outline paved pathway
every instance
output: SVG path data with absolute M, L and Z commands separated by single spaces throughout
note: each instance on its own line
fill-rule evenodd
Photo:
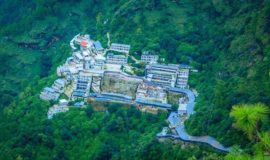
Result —
M 177 136 L 173 135 L 170 135 L 170 137 L 178 139 L 179 138 L 182 140 L 186 141 L 195 142 L 204 143 L 208 144 L 217 149 L 225 152 L 229 152 L 231 148 L 229 147 L 225 147 L 221 144 L 214 138 L 209 136 L 192 136 L 187 133 L 184 126 L 184 122 L 182 121 L 181 120 L 179 115 L 175 112 L 171 112 L 168 118 L 168 120 L 170 124 L 171 127 L 174 127 L 178 135 Z M 169 90 L 174 92 L 183 93 L 187 95 L 189 99 L 189 104 L 188 102 L 187 109 L 188 115 L 191 115 L 194 111 L 195 97 L 192 91 L 187 89 L 171 88 Z M 157 136 L 160 137 L 168 137 L 168 135 L 163 136 L 165 135 L 158 134 Z
M 140 60 L 137 60 L 134 56 L 130 55 L 131 59 L 135 61 L 136 64 L 140 63 Z

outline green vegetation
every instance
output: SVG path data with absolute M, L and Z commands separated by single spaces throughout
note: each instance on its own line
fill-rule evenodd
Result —
M 267 118 L 270 111 L 268 107 L 263 104 L 246 104 L 242 105 L 239 105 L 233 106 L 230 116 L 234 118 L 235 119 L 235 123 L 234 124 L 235 128 L 242 130 L 244 133 L 248 135 L 250 141 L 253 142 L 253 146 L 251 147 L 255 150 L 250 153 L 250 151 L 246 153 L 247 152 L 242 152 L 237 151 L 237 148 L 232 152 L 225 157 L 228 160 L 238 160 L 265 159 L 269 159 L 270 157 L 270 136 L 268 131 L 264 129 L 263 124 L 265 124 L 269 123 L 269 119 Z
M 179 98 L 182 97 L 183 97 L 183 95 L 178 93 L 172 92 L 168 92 L 168 103 L 173 105 L 178 106 L 179 104 Z
M 269 131 L 270 123 L 263 123 L 258 127 L 262 129 L 257 136 L 253 124 L 248 130 L 240 130 L 233 127 L 233 118 L 229 116 L 232 106 L 239 104 L 259 103 L 270 104 L 270 47 L 269 43 L 270 23 L 270 1 L 266 0 L 247 1 L 203 0 L 183 0 L 179 1 L 167 0 L 65 0 L 1 0 L 0 5 L 0 59 L 1 63 L 0 82 L 1 86 L 0 93 L 0 159 L 59 159 L 78 158 L 78 153 L 88 159 L 90 157 L 124 159 L 130 157 L 134 159 L 186 159 L 193 156 L 199 158 L 206 157 L 219 158 L 214 154 L 204 153 L 209 150 L 204 148 L 185 148 L 169 143 L 157 143 L 154 139 L 154 132 L 160 131 L 165 117 L 154 116 L 154 122 L 130 116 L 137 124 L 116 132 L 123 136 L 118 138 L 116 133 L 109 137 L 109 133 L 106 128 L 110 121 L 125 118 L 126 110 L 122 117 L 114 113 L 97 113 L 89 114 L 88 120 L 83 110 L 73 110 L 65 114 L 61 114 L 52 121 L 46 120 L 46 112 L 51 103 L 39 101 L 38 94 L 43 87 L 52 83 L 55 78 L 55 67 L 64 62 L 71 52 L 69 42 L 73 36 L 79 33 L 89 33 L 93 38 L 101 41 L 104 47 L 106 43 L 106 33 L 110 31 L 111 41 L 131 44 L 131 54 L 140 53 L 144 50 L 153 50 L 168 62 L 189 64 L 200 71 L 191 77 L 191 86 L 197 88 L 199 95 L 196 104 L 196 114 L 192 115 L 186 123 L 188 133 L 196 135 L 211 135 L 227 145 L 239 144 L 243 150 L 250 149 L 244 156 L 249 157 L 252 152 L 255 156 L 253 145 L 258 144 L 267 148 L 268 143 L 264 143 L 269 137 L 264 132 Z M 132 144 L 126 136 L 130 134 L 125 130 L 133 131 L 139 138 Z M 98 133 L 90 133 L 95 121 L 96 125 L 104 123 Z M 145 124 L 142 128 L 151 132 L 140 132 L 139 123 Z M 255 142 L 249 140 L 251 136 L 259 140 Z M 106 116 L 108 124 L 101 120 Z M 236 120 L 235 126 L 240 126 Z M 95 135 L 95 141 L 90 135 Z M 101 144 L 102 139 L 107 143 Z M 90 142 L 96 144 L 94 148 Z M 140 71 L 136 74 L 144 74 Z M 134 148 L 138 148 L 134 154 Z

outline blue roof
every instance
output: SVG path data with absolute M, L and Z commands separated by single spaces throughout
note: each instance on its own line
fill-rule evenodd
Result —
M 129 103 L 130 105 L 131 102 L 132 101 L 127 99 L 121 98 L 112 97 L 104 96 L 98 96 L 94 99 L 97 101 L 113 101 L 118 102 Z
M 80 97 L 84 97 L 85 94 L 86 93 L 78 90 L 75 90 L 72 95 L 75 96 Z
M 74 105 L 74 106 L 79 107 L 83 106 L 84 104 L 84 102 L 76 102 Z
M 151 105 L 163 108 L 171 108 L 171 104 L 163 103 L 149 101 L 142 99 L 136 99 L 136 103 L 148 105 Z
M 132 100 L 132 97 L 130 96 L 117 93 L 113 93 L 103 92 L 101 94 L 102 96 L 106 96 L 118 98 L 122 98 Z
M 97 50 L 102 50 L 103 48 L 100 42 L 101 41 L 96 41 L 95 40 L 94 45 Z

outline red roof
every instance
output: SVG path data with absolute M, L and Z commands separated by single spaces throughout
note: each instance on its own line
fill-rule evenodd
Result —
M 80 42 L 81 46 L 86 47 L 87 47 L 88 43 L 89 42 L 83 40 Z

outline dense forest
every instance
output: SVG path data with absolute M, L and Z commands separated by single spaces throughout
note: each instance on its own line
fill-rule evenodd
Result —
M 206 146 L 200 145 L 189 145 L 167 141 L 160 144 L 155 138 L 155 134 L 160 131 L 165 122 L 166 114 L 162 113 L 155 115 L 148 113 L 142 113 L 132 106 L 125 106 L 118 104 L 105 104 L 107 111 L 103 112 L 94 111 L 94 106 L 90 105 L 85 109 L 75 109 L 56 117 L 51 121 L 46 119 L 47 110 L 51 104 L 40 100 L 39 93 L 43 87 L 50 84 L 56 79 L 55 70 L 71 53 L 69 42 L 73 36 L 79 33 L 89 33 L 92 38 L 100 40 L 105 47 L 107 42 L 106 33 L 110 33 L 111 41 L 131 44 L 131 53 L 137 58 L 144 50 L 153 50 L 168 62 L 188 64 L 199 71 L 192 74 L 189 81 L 191 88 L 196 88 L 199 94 L 196 104 L 196 113 L 190 117 L 186 124 L 188 133 L 195 135 L 210 135 L 215 137 L 227 146 L 238 145 L 246 154 L 244 158 L 233 153 L 225 157 L 229 159 L 237 158 L 248 159 L 250 155 L 255 154 L 255 146 L 260 146 L 261 142 L 269 141 L 267 133 L 270 128 L 268 109 L 270 104 L 270 45 L 269 41 L 270 33 L 270 0 L 245 0 L 239 1 L 233 0 L 101 0 L 0 0 L 0 82 L 1 86 L 0 91 L 0 159 L 203 159 L 223 159 L 224 155 Z M 246 129 L 240 124 L 238 117 L 248 115 L 264 118 L 252 120 L 256 122 L 256 128 Z M 244 110 L 240 104 L 246 104 L 250 110 Z M 269 151 L 270 143 L 262 149 Z M 257 110 L 252 104 L 260 104 Z M 236 112 L 242 112 L 247 114 L 242 115 Z M 259 112 L 264 114 L 250 114 Z M 263 105 L 264 111 L 260 110 Z

